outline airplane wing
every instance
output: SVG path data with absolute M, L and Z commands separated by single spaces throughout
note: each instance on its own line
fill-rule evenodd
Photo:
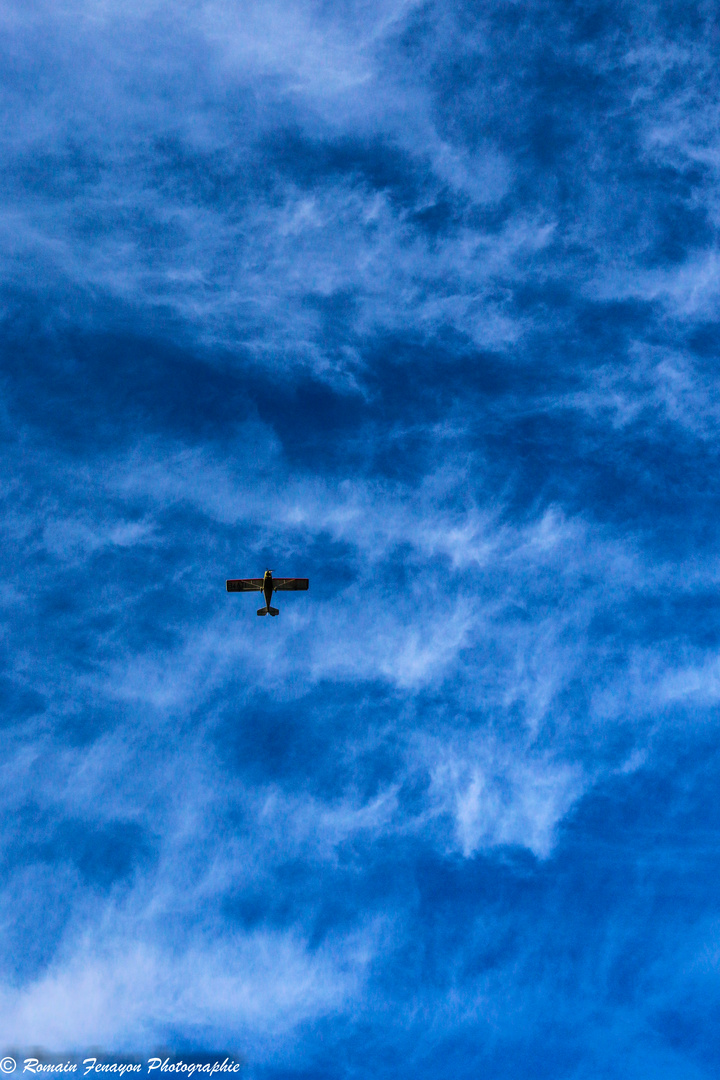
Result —
M 301 590 L 307 590 L 309 586 L 309 579 L 305 578 L 273 578 L 273 591 L 290 590 L 294 591 Z
M 226 581 L 226 588 L 228 592 L 258 591 L 262 591 L 263 585 L 263 578 L 255 578 L 253 579 L 230 579 Z

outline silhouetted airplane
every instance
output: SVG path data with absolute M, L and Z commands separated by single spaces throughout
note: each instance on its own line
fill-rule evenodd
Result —
M 264 616 L 268 614 L 276 617 L 279 613 L 278 609 L 269 605 L 273 592 L 285 590 L 292 591 L 307 590 L 309 586 L 309 578 L 281 578 L 273 579 L 271 570 L 266 570 L 263 578 L 239 579 L 229 579 L 226 583 L 227 592 L 260 591 L 264 593 L 266 606 L 257 610 L 257 616 Z

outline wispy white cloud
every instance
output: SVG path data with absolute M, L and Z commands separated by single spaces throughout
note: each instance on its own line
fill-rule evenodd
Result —
M 432 772 L 431 797 L 454 819 L 456 843 L 465 857 L 501 845 L 519 845 L 527 848 L 540 858 L 546 858 L 554 847 L 556 826 L 587 789 L 588 781 L 578 764 L 552 760 L 549 755 L 531 756 L 521 754 L 518 746 L 498 745 L 489 740 L 483 742 L 478 740 L 475 746 L 438 747 Z
M 32 196 L 20 184 L 1 221 L 3 262 L 9 280 L 26 280 L 25 269 L 32 262 L 43 289 L 79 290 L 149 311 L 175 312 L 199 341 L 252 350 L 264 362 L 305 364 L 330 378 L 340 369 L 352 374 L 362 337 L 401 330 L 430 336 L 449 325 L 481 347 L 502 347 L 523 333 L 523 321 L 509 310 L 510 290 L 528 275 L 528 262 L 551 242 L 553 226 L 544 216 L 512 215 L 499 233 L 464 224 L 438 244 L 419 227 L 414 215 L 433 207 L 445 187 L 478 205 L 498 202 L 512 186 L 512 167 L 493 144 L 471 150 L 438 134 L 424 87 L 413 78 L 403 85 L 383 58 L 379 42 L 396 35 L 416 5 L 401 3 L 390 11 L 357 5 L 351 18 L 289 3 L 260 6 L 187 5 L 182 21 L 161 5 L 139 12 L 133 4 L 126 13 L 142 46 L 137 54 L 130 48 L 127 25 L 120 33 L 128 48 L 117 51 L 118 14 L 83 4 L 57 15 L 53 60 L 66 68 L 73 37 L 93 52 L 71 126 L 43 123 L 40 103 L 37 123 L 14 124 L 2 136 L 19 172 L 36 170 L 40 179 Z M 374 116 L 357 146 L 358 155 L 404 155 L 408 183 L 414 169 L 426 175 L 422 192 L 399 204 L 359 175 L 318 177 L 311 190 L 279 176 L 261 141 L 277 129 L 278 114 L 253 113 L 239 146 L 222 110 L 209 107 L 199 91 L 177 83 L 178 53 L 191 35 L 203 61 L 199 85 L 216 84 L 219 61 L 225 86 L 264 85 L 263 95 L 283 110 L 285 125 L 298 126 L 312 156 L 335 139 L 358 138 L 358 117 Z M 319 304 L 331 297 L 349 298 L 346 354 L 328 347 Z M 191 168 L 185 185 L 163 166 L 163 146 L 148 147 L 146 93 L 155 104 L 153 139 L 171 143 Z M 147 53 L 157 61 L 157 77 L 180 108 L 170 116 L 157 86 L 148 86 L 140 58 Z M 247 164 L 268 174 L 269 192 L 264 198 L 248 199 Z M 223 186 L 228 196 L 221 202 L 198 198 L 197 182 Z M 128 108 L 107 115 L 101 131 L 94 120 L 99 101 L 101 112 L 125 100 Z M 343 106 L 329 105 L 336 98 L 354 103 L 343 124 Z M 307 115 L 320 102 L 328 116 Z M 397 113 L 398 92 L 410 98 Z
M 660 301 L 671 316 L 681 319 L 711 319 L 717 308 L 717 300 L 720 289 L 720 264 L 716 250 L 700 250 L 693 254 L 680 266 L 646 270 L 635 267 L 628 271 L 614 271 L 604 280 L 592 283 L 588 291 L 597 299 Z
M 199 940 L 184 950 L 165 949 L 150 941 L 138 940 L 136 932 L 125 941 L 109 921 L 120 914 L 108 909 L 98 936 L 88 931 L 75 949 L 20 991 L 1 988 L 2 1012 L 0 1039 L 7 1045 L 42 1046 L 50 1051 L 69 1052 L 99 1045 L 108 1050 L 150 1048 L 180 1024 L 211 1038 L 218 1032 L 252 1050 L 254 1060 L 279 1054 L 276 1040 L 283 1040 L 300 1023 L 347 1011 L 362 986 L 363 971 L 372 952 L 371 938 L 358 935 L 346 942 L 341 956 L 330 946 L 310 952 L 306 943 L 293 935 L 260 931 L 220 941 Z
M 635 424 L 649 433 L 656 431 L 658 423 L 669 423 L 685 429 L 702 440 L 713 440 L 718 416 L 718 406 L 712 378 L 688 352 L 635 342 L 630 346 L 627 366 L 607 365 L 595 369 L 588 378 L 586 389 L 554 398 L 546 404 L 552 409 L 559 407 L 581 410 L 601 422 L 609 422 L 614 430 L 621 430 Z

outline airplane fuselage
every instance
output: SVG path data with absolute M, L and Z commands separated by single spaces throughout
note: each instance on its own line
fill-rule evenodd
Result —
M 263 592 L 265 599 L 268 609 L 271 605 L 271 601 L 273 592 L 272 571 L 266 570 L 263 581 Z

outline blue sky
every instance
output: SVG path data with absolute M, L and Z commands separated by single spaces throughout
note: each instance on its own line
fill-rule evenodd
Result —
M 0 8 L 2 495 L 0 1034 L 2 1046 L 144 1054 L 161 1045 L 186 1053 L 232 1048 L 255 1080 L 589 1078 L 703 1080 L 720 1068 L 719 552 L 720 26 L 714 3 L 415 2 L 7 0 Z M 257 619 L 255 597 L 225 594 L 225 578 L 260 573 L 309 576 L 309 593 L 281 595 L 279 619 Z

